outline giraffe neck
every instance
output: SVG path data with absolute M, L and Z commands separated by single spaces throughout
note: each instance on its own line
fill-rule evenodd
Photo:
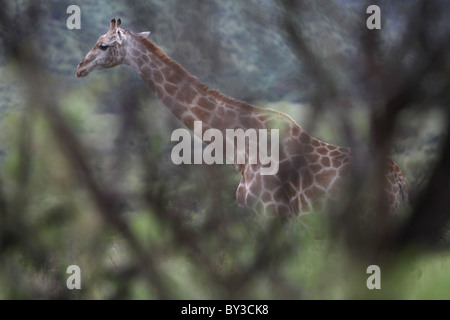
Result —
M 217 91 L 211 90 L 205 85 L 201 83 L 176 62 L 168 57 L 162 50 L 149 40 L 139 38 L 134 40 L 133 45 L 128 51 L 124 60 L 125 64 L 132 66 L 139 73 L 141 77 L 173 114 L 178 118 L 193 132 L 194 126 L 194 121 L 202 121 L 202 131 L 213 128 L 225 132 L 226 129 L 238 127 L 244 129 L 252 127 L 253 123 L 242 123 L 241 117 L 250 117 L 256 107 L 247 104 L 224 96 Z

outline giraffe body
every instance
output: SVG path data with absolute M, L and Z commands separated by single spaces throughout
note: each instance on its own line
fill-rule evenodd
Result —
M 77 77 L 86 77 L 91 71 L 109 68 L 122 64 L 128 65 L 135 69 L 160 100 L 193 132 L 195 121 L 202 121 L 202 134 L 209 129 L 219 130 L 225 138 L 227 129 L 239 129 L 246 130 L 252 128 L 256 130 L 278 128 L 280 132 L 279 155 L 279 168 L 275 175 L 261 175 L 262 164 L 242 164 L 234 163 L 234 167 L 242 176 L 236 194 L 238 205 L 252 208 L 259 212 L 284 216 L 292 216 L 304 214 L 318 209 L 328 200 L 338 197 L 339 189 L 351 163 L 351 149 L 328 144 L 312 137 L 287 115 L 270 109 L 263 109 L 225 96 L 201 83 L 176 62 L 172 60 L 147 38 L 149 32 L 136 34 L 120 28 L 120 18 L 117 22 L 113 19 L 108 33 L 100 37 L 96 44 L 79 65 L 76 73 Z M 386 191 L 390 211 L 394 213 L 402 203 L 407 201 L 407 183 L 401 171 L 394 161 L 389 158 L 386 176 Z M 237 148 L 235 153 L 244 152 L 248 160 L 248 148 Z

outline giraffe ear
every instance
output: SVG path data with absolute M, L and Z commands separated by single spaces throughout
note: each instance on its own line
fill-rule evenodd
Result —
M 116 32 L 117 35 L 116 40 L 117 43 L 122 44 L 123 42 L 124 39 L 125 41 L 127 37 L 126 36 L 120 29 L 117 29 Z
M 145 32 L 141 32 L 137 34 L 141 39 L 145 39 L 149 36 L 151 32 L 149 31 Z

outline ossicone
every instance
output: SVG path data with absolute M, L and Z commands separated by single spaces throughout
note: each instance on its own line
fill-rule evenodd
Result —
M 121 19 L 119 18 L 118 17 L 117 22 L 115 18 L 113 18 L 110 23 L 110 30 L 114 30 L 120 27 L 121 23 Z
M 116 20 L 117 19 L 113 18 L 110 23 L 110 30 L 114 30 L 116 27 Z

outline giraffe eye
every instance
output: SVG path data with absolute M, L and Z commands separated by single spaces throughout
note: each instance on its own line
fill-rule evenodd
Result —
M 99 49 L 103 51 L 106 51 L 104 50 L 108 49 L 109 46 L 103 45 L 99 45 Z

